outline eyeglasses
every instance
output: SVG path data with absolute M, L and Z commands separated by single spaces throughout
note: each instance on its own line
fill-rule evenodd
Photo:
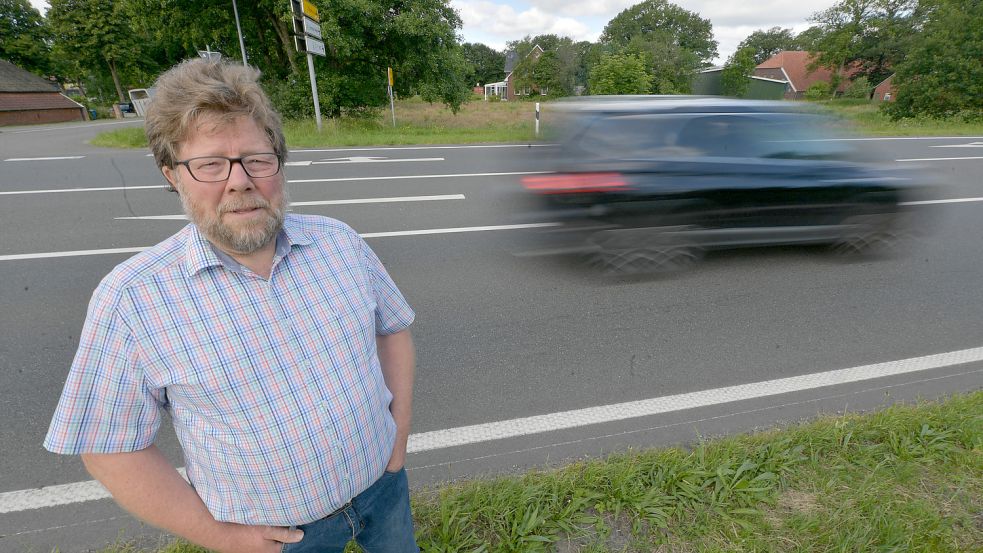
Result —
M 238 162 L 249 177 L 256 178 L 270 177 L 276 175 L 280 170 L 280 160 L 276 153 L 258 153 L 235 158 L 220 156 L 206 156 L 191 158 L 186 160 L 176 161 L 176 164 L 184 165 L 192 177 L 199 182 L 220 182 L 226 180 L 230 177 L 233 162 Z

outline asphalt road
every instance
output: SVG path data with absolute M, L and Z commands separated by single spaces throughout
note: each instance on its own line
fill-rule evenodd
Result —
M 920 161 L 941 184 L 940 197 L 976 200 L 919 207 L 934 231 L 910 243 L 900 256 L 844 262 L 817 248 L 779 248 L 713 254 L 692 271 L 667 278 L 604 279 L 569 260 L 515 257 L 510 253 L 523 230 L 499 228 L 524 222 L 515 193 L 518 173 L 544 171 L 546 147 L 514 146 L 315 151 L 293 151 L 286 173 L 293 203 L 349 202 L 294 206 L 295 211 L 341 218 L 367 237 L 415 309 L 418 354 L 414 430 L 417 447 L 407 460 L 414 487 L 469 476 L 508 472 L 621 449 L 694 441 L 697 437 L 752 430 L 832 412 L 869 409 L 892 402 L 983 388 L 982 338 L 983 296 L 975 289 L 983 277 L 983 203 L 979 188 L 983 158 Z M 144 151 L 106 151 L 81 143 L 100 126 L 0 131 L 0 513 L 0 551 L 84 551 L 113 541 L 119 533 L 153 542 L 160 534 L 139 524 L 106 499 L 82 501 L 93 488 L 78 459 L 46 453 L 40 445 L 72 359 L 90 294 L 107 271 L 133 253 L 104 250 L 149 247 L 182 227 L 180 205 Z M 978 138 L 858 141 L 855 146 L 888 151 L 894 159 L 983 157 Z M 541 416 L 657 398 L 641 416 L 607 415 L 611 409 Z M 171 430 L 162 431 L 159 442 L 178 467 L 183 464 Z M 825 373 L 857 367 L 850 382 Z M 894 362 L 952 352 L 916 365 Z M 518 419 L 516 423 L 468 427 Z M 436 228 L 440 233 L 406 234 Z M 780 384 L 754 384 L 789 378 Z

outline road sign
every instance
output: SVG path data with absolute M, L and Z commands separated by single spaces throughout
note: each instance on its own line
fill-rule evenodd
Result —
M 306 36 L 295 36 L 295 45 L 298 52 L 312 54 L 322 56 L 322 57 L 326 55 L 324 44 L 322 41 L 312 37 Z
M 319 14 L 316 6 L 308 0 L 291 0 L 291 7 L 294 18 L 302 18 L 305 16 L 310 18 L 316 22 L 319 22 Z

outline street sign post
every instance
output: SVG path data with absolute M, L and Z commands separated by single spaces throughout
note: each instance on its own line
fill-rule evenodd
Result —
M 293 16 L 295 36 L 295 45 L 298 52 L 306 53 L 307 62 L 311 84 L 317 128 L 320 133 L 322 124 L 313 60 L 313 55 L 325 56 L 326 54 L 319 22 L 319 14 L 316 6 L 308 0 L 290 0 L 291 10 Z
M 391 67 L 387 67 L 388 85 L 388 93 L 390 98 L 391 106 L 393 127 L 395 127 L 396 123 L 394 105 L 394 95 L 393 90 L 394 82 L 393 71 Z

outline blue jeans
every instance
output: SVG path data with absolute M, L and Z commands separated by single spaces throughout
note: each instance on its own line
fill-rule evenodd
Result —
M 394 473 L 386 472 L 374 483 L 343 508 L 322 519 L 296 527 L 304 531 L 304 537 L 300 542 L 282 545 L 281 553 L 340 553 L 353 538 L 366 553 L 418 553 L 410 508 L 408 482 L 405 468 Z

